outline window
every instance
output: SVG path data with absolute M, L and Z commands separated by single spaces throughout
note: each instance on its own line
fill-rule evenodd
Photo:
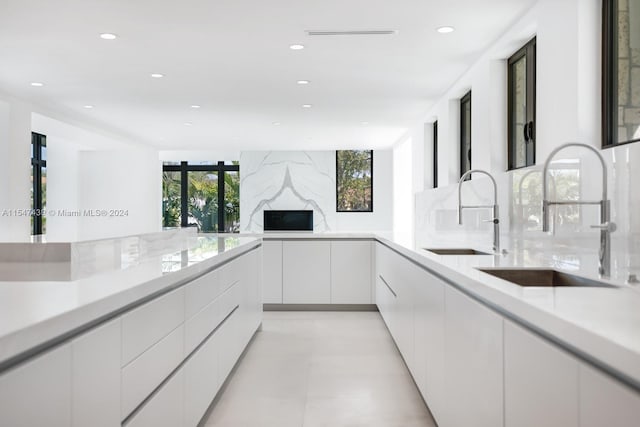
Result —
M 184 162 L 163 164 L 163 227 L 192 226 L 197 226 L 200 232 L 239 232 L 239 190 L 240 184 L 238 163 L 225 164 L 225 162 L 194 164 Z
M 46 216 L 42 214 L 46 206 L 46 162 L 47 158 L 46 141 L 46 136 L 38 133 L 32 132 L 32 150 L 31 163 L 32 167 L 31 178 L 32 185 L 31 196 L 31 209 L 32 207 L 31 223 L 32 235 L 40 235 L 46 233 Z
M 460 176 L 464 175 L 467 171 L 471 170 L 471 91 L 470 91 L 462 97 L 460 101 Z M 470 180 L 470 176 L 466 178 Z
M 373 150 L 341 150 L 336 152 L 336 208 L 337 212 L 373 212 Z
M 640 141 L 640 0 L 603 0 L 603 47 L 602 116 L 603 148 Z
M 530 166 L 535 164 L 535 119 L 536 87 L 536 40 L 535 37 L 508 59 L 508 170 Z
M 433 124 L 433 188 L 438 188 L 438 123 L 436 120 Z

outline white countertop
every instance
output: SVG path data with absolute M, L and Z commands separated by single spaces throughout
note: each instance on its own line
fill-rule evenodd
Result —
M 203 236 L 197 238 L 198 244 L 188 251 L 173 252 L 143 259 L 136 263 L 79 280 L 62 282 L 0 282 L 0 363 L 29 349 L 178 283 L 188 279 L 234 256 L 259 244 L 261 238 L 284 239 L 376 239 L 431 271 L 464 292 L 535 330 L 585 358 L 591 360 L 640 388 L 640 288 L 625 285 L 617 280 L 615 288 L 521 287 L 481 272 L 475 267 L 548 267 L 565 269 L 574 274 L 592 278 L 597 258 L 590 248 L 582 254 L 571 250 L 564 254 L 524 249 L 505 255 L 440 256 L 412 246 L 409 238 L 381 233 L 271 233 L 250 235 Z M 225 242 L 225 248 L 218 246 L 221 241 Z
M 195 239 L 191 249 L 176 251 L 173 246 L 163 254 L 155 254 L 151 256 L 142 256 L 131 253 L 121 254 L 126 261 L 118 264 L 118 268 L 110 268 L 81 279 L 66 281 L 0 281 L 0 365 L 17 356 L 42 344 L 47 343 L 136 302 L 171 288 L 177 284 L 194 277 L 228 260 L 236 255 L 259 245 L 261 240 L 252 237 L 204 235 Z

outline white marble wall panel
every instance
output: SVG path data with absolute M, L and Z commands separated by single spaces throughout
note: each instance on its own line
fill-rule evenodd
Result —
M 314 210 L 314 231 L 323 232 L 335 230 L 336 219 L 335 180 L 335 151 L 247 151 L 240 154 L 240 165 L 241 189 L 240 196 L 241 232 L 263 232 L 263 210 Z

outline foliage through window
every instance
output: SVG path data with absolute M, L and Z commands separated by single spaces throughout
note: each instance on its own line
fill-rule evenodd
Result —
M 336 152 L 336 196 L 337 212 L 373 212 L 373 150 L 340 150 Z
M 464 175 L 467 171 L 471 170 L 471 146 L 472 142 L 471 133 L 471 122 L 472 118 L 471 113 L 471 91 L 470 91 L 462 97 L 460 101 L 460 176 Z M 469 175 L 467 179 L 472 178 Z
M 602 98 L 603 148 L 621 144 L 640 141 L 640 0 L 603 0 L 603 53 L 602 57 L 603 65 Z
M 536 56 L 536 39 L 534 38 L 509 58 L 508 63 L 508 170 L 535 165 L 535 136 Z
M 239 194 L 240 184 L 238 163 L 227 164 L 223 162 L 198 164 L 190 164 L 184 161 L 179 164 L 163 164 L 163 227 L 178 227 L 197 226 L 200 232 L 239 232 Z
M 31 190 L 31 206 L 32 210 L 31 219 L 31 235 L 40 235 L 46 233 L 46 217 L 43 212 L 46 207 L 47 148 L 46 143 L 46 136 L 38 133 L 32 132 L 31 181 L 32 185 Z

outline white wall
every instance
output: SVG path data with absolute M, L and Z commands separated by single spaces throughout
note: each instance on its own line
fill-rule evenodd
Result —
M 411 183 L 413 175 L 412 160 L 412 152 L 413 146 L 411 137 L 407 137 L 404 141 L 400 142 L 393 150 L 393 228 L 395 238 L 407 244 L 413 244 L 414 216 L 414 196 Z
M 373 213 L 336 213 L 335 151 L 268 151 L 243 151 L 240 156 L 240 176 L 241 180 L 240 199 L 241 232 L 262 232 L 263 210 L 268 209 L 314 209 L 314 230 L 319 232 L 330 231 L 390 231 L 392 226 L 391 186 L 392 176 L 392 155 L 390 151 L 375 151 L 374 152 L 373 183 Z

